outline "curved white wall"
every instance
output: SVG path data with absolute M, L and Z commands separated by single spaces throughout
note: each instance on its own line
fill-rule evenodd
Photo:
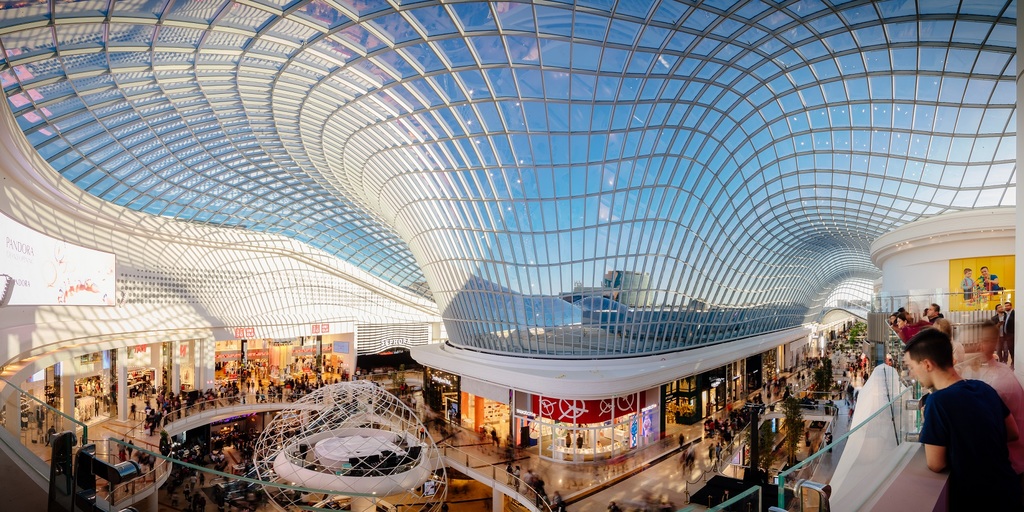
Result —
M 135 212 L 97 199 L 57 175 L 27 143 L 4 104 L 0 109 L 0 212 L 37 231 L 69 243 L 117 254 L 118 306 L 103 307 L 81 306 L 8 306 L 0 309 L 0 366 L 32 357 L 53 361 L 75 353 L 163 341 L 190 339 L 232 339 L 231 327 L 256 327 L 258 337 L 284 337 L 307 335 L 310 323 L 428 323 L 439 333 L 440 318 L 434 303 L 375 277 L 331 255 L 285 237 L 233 229 L 210 227 Z
M 1015 254 L 1016 208 L 1000 208 L 949 213 L 909 223 L 878 238 L 871 246 L 872 261 L 882 270 L 882 291 L 898 294 L 913 293 L 924 291 L 947 290 L 949 286 L 949 259 L 1009 255 Z

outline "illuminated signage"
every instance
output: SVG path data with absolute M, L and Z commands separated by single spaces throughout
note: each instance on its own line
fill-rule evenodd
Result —
M 394 338 L 385 339 L 380 342 L 382 347 L 390 347 L 395 346 L 402 345 L 406 346 L 410 344 L 409 338 L 401 337 Z
M 440 384 L 450 386 L 454 385 L 452 381 L 446 377 L 435 375 L 431 375 L 431 381 Z
M 115 255 L 70 244 L 35 231 L 0 214 L 0 230 L 2 241 L 0 248 L 0 271 L 12 277 L 13 287 L 9 305 L 115 305 Z
M 235 327 L 233 331 L 234 338 L 239 339 L 249 339 L 255 337 L 255 327 Z
M 319 324 L 313 324 L 311 327 L 311 333 L 315 335 L 320 334 L 325 334 L 330 332 L 330 323 L 321 323 Z
M 225 352 L 217 352 L 215 355 L 215 361 L 222 361 L 241 360 L 241 351 L 227 351 Z
M 643 407 L 640 412 L 645 412 L 653 410 L 657 408 L 658 406 L 657 404 L 654 404 Z

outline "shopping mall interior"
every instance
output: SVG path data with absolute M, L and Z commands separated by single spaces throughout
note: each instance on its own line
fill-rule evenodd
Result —
M 158 0 L 125 2 L 42 0 L 4 3 L 0 11 L 0 233 L 0 484 L 14 510 L 487 511 L 742 510 L 948 510 L 949 474 L 928 471 L 921 442 L 923 390 L 904 362 L 903 343 L 941 313 L 951 329 L 958 364 L 994 356 L 1015 379 L 1013 315 L 1017 214 L 1018 2 L 1005 0 L 532 0 L 499 2 L 432 0 Z M 990 350 L 984 323 L 997 321 L 998 339 Z

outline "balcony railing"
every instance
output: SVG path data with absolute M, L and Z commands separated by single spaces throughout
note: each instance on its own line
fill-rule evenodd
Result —
M 790 510 L 800 510 L 806 505 L 787 502 L 786 490 L 794 491 L 797 495 L 791 494 L 796 500 L 805 500 L 807 496 L 799 496 L 799 484 L 810 479 L 813 473 L 814 466 L 824 454 L 831 452 L 836 447 L 845 446 L 841 465 L 865 472 L 878 471 L 877 464 L 858 461 L 851 465 L 846 462 L 845 457 L 860 457 L 869 452 L 875 453 L 882 457 L 892 456 L 892 449 L 878 451 L 879 445 L 894 448 L 906 442 L 909 434 L 920 431 L 922 419 L 918 404 L 921 389 L 915 384 L 898 389 L 903 385 L 897 382 L 897 374 L 891 369 L 884 374 L 880 372 L 870 377 L 889 381 L 887 389 L 894 387 L 891 392 L 892 398 L 875 410 L 865 419 L 830 443 L 821 445 L 820 449 L 795 465 L 779 473 L 776 482 L 778 486 L 778 508 Z M 875 450 L 851 450 L 848 442 L 852 438 L 860 442 L 869 439 L 874 445 Z M 886 475 L 875 475 L 875 479 L 867 478 L 863 482 L 876 480 L 875 485 L 882 485 Z M 870 494 L 873 489 L 863 489 L 864 493 Z
M 31 393 L 20 388 L 4 378 L 0 377 L 4 401 L 0 409 L 0 425 L 10 433 L 17 435 L 22 445 L 36 452 L 49 446 L 50 427 L 55 432 L 71 431 L 75 433 L 79 446 L 88 444 L 89 426 L 53 407 Z M 48 463 L 50 458 L 49 448 L 39 457 Z
M 951 322 L 954 330 L 954 338 L 964 344 L 968 351 L 972 350 L 979 338 L 979 326 L 996 315 L 995 305 L 1012 302 L 1015 295 L 1015 289 L 1002 289 L 992 292 L 980 292 L 974 295 L 972 300 L 966 300 L 964 292 L 953 292 L 938 289 L 934 290 L 900 294 L 882 293 L 873 297 L 871 312 L 885 314 L 884 318 L 902 308 L 915 319 L 924 318 L 924 309 L 934 303 L 939 305 L 942 315 Z

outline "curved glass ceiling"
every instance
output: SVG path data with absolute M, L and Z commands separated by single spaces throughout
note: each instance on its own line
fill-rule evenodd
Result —
M 1015 205 L 1015 3 L 1003 1 L 805 1 L 769 2 L 620 0 L 534 3 L 336 0 L 88 1 L 7 4 L 0 14 L 0 43 L 7 59 L 0 80 L 14 113 L 30 142 L 63 176 L 100 198 L 141 211 L 198 222 L 280 233 L 318 246 L 403 287 L 428 282 L 454 344 L 490 351 L 584 357 L 673 350 L 798 325 L 813 297 L 847 279 L 879 274 L 868 259 L 869 242 L 898 225 L 945 211 Z

